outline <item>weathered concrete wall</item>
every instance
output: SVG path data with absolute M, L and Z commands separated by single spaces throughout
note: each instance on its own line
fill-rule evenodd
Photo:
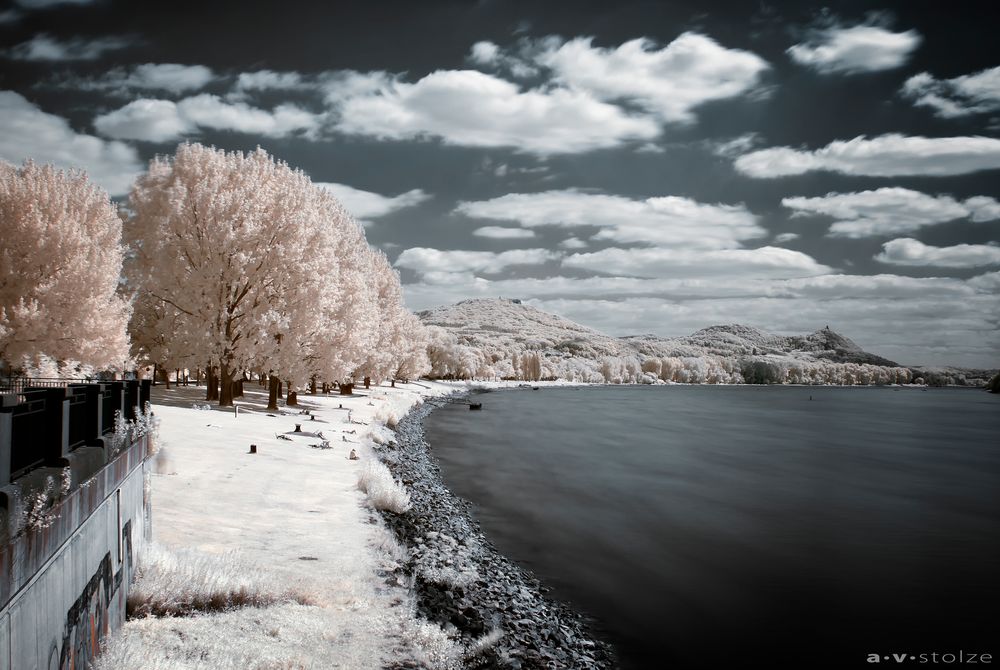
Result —
M 135 555 L 149 536 L 149 509 L 146 488 L 145 438 L 120 454 L 88 480 L 75 489 L 57 506 L 58 520 L 48 528 L 25 532 L 0 548 L 0 605 L 0 670 L 84 669 L 98 652 L 105 636 L 124 622 L 127 589 L 133 575 Z

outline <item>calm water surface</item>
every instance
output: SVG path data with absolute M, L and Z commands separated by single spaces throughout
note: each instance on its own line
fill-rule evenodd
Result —
M 912 655 L 955 652 L 1000 653 L 1000 396 L 964 389 L 936 389 L 673 386 L 516 390 L 474 396 L 485 405 L 481 413 L 454 404 L 434 412 L 426 422 L 427 435 L 450 489 L 473 502 L 485 531 L 503 552 L 531 570 L 556 591 L 555 595 L 594 616 L 601 632 L 617 645 L 623 668 L 865 667 L 868 653 Z

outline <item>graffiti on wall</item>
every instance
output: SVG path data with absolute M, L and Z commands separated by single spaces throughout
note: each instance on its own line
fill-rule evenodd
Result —
M 49 665 L 62 670 L 81 670 L 88 667 L 90 661 L 99 654 L 101 644 L 110 630 L 109 608 L 132 569 L 133 559 L 131 525 L 131 519 L 122 526 L 122 539 L 124 554 L 120 568 L 114 573 L 111 552 L 106 553 L 100 564 L 76 600 L 67 612 L 61 648 L 58 658 L 58 666 L 54 665 L 55 649 Z

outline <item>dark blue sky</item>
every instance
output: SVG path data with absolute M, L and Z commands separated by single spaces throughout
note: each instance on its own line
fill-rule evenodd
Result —
M 367 226 L 368 240 L 386 250 L 401 272 L 409 304 L 417 309 L 479 295 L 517 297 L 614 334 L 647 332 L 678 336 L 715 323 L 743 322 L 778 332 L 807 332 L 830 324 L 867 348 L 901 362 L 995 366 L 1000 358 L 1000 203 L 1000 58 L 995 47 L 994 3 L 941 3 L 551 2 L 254 3 L 206 2 L 146 3 L 22 0 L 0 10 L 0 158 L 18 163 L 27 158 L 84 168 L 115 196 L 122 196 L 145 161 L 187 139 L 244 151 L 260 145 L 331 188 Z

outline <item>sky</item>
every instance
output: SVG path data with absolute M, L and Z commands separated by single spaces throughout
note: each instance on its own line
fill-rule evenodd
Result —
M 18 164 L 27 159 L 83 169 L 120 202 L 150 159 L 190 140 L 238 151 L 262 147 L 332 191 L 365 226 L 369 242 L 385 251 L 400 273 L 408 306 L 416 310 L 476 297 L 516 298 L 611 334 L 683 335 L 714 324 L 741 323 L 780 333 L 807 333 L 829 325 L 866 349 L 905 364 L 996 367 L 1000 358 L 1000 52 L 995 46 L 995 3 L 869 2 L 500 2 L 206 2 L 136 3 L 95 0 L 21 0 L 0 5 L 0 158 Z

